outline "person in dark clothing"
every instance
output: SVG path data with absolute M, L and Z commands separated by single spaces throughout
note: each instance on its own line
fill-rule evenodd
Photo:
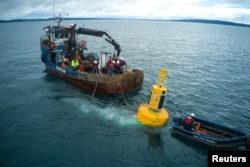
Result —
M 118 59 L 114 65 L 114 69 L 113 70 L 115 74 L 122 74 L 122 70 L 120 65 L 120 61 Z
M 127 67 L 126 61 L 121 57 L 119 61 L 119 63 L 121 67 L 126 66 Z

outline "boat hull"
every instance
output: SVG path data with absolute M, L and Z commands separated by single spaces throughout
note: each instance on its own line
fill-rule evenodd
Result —
M 246 146 L 247 142 L 247 134 L 227 127 L 214 123 L 198 118 L 195 117 L 195 121 L 199 122 L 201 125 L 202 130 L 207 133 L 198 133 L 194 131 L 185 130 L 181 124 L 181 121 L 174 122 L 174 124 L 170 130 L 172 133 L 184 138 L 185 139 L 190 139 L 195 141 L 206 145 L 217 149 L 222 149 L 233 148 L 242 146 Z
M 144 76 L 143 71 L 139 70 L 134 70 L 130 72 L 127 72 L 123 74 L 115 75 L 110 76 L 106 74 L 100 74 L 90 73 L 86 72 L 74 71 L 70 69 L 63 69 L 59 66 L 51 67 L 51 65 L 46 65 L 46 68 L 48 72 L 63 79 L 64 80 L 84 90 L 101 94 L 112 94 L 125 93 L 136 89 L 140 87 L 143 83 L 143 78 Z

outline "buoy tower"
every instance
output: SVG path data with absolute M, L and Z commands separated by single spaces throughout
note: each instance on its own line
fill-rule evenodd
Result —
M 167 77 L 167 72 L 169 72 L 165 69 L 161 68 L 158 76 L 158 80 L 157 84 L 153 85 L 151 91 L 148 104 L 143 104 L 139 106 L 137 115 L 136 116 L 138 121 L 143 124 L 152 127 L 159 127 L 164 126 L 167 122 L 168 121 L 169 115 L 166 109 L 162 108 L 164 107 L 165 98 L 167 93 L 167 88 L 165 82 L 165 81 Z

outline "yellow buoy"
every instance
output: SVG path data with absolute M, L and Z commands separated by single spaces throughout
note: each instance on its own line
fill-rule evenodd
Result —
M 166 95 L 167 91 L 167 88 L 165 82 L 166 78 L 167 70 L 161 68 L 160 71 L 157 84 L 152 86 L 151 92 L 148 104 L 141 104 L 143 105 L 139 106 L 137 116 L 137 120 L 143 124 L 153 127 L 160 127 L 166 124 L 168 120 L 169 116 L 169 115 L 166 109 L 163 108 Z

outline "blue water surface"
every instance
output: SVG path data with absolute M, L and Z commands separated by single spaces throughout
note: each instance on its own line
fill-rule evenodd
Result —
M 85 27 L 107 31 L 122 47 L 122 56 L 131 67 L 144 70 L 144 83 L 140 89 L 126 94 L 126 104 L 122 95 L 109 96 L 105 95 L 95 95 L 91 99 L 92 93 L 83 91 L 46 72 L 44 66 L 40 60 L 39 38 L 43 33 L 42 28 L 50 24 L 50 21 L 33 22 L 1 23 L 0 45 L 1 57 L 0 65 L 1 85 L 0 116 L 0 166 L 36 167 L 43 166 L 50 167 L 61 166 L 86 166 L 90 167 L 101 166 L 125 167 L 130 166 L 137 167 L 173 167 L 182 166 L 199 167 L 207 165 L 207 151 L 211 149 L 171 135 L 170 130 L 173 116 L 194 113 L 200 117 L 205 118 L 250 134 L 250 37 L 250 29 L 245 27 L 161 21 L 113 20 L 88 20 L 86 21 L 65 21 L 64 24 L 68 25 L 73 22 Z M 154 129 L 139 125 L 135 119 L 136 109 L 141 103 L 146 103 L 149 97 L 151 86 L 156 83 L 160 67 L 169 69 L 167 82 L 168 92 L 165 102 L 165 107 L 169 112 L 171 117 L 168 123 L 165 127 Z M 83 39 L 87 40 L 88 51 L 106 51 L 107 47 L 113 51 L 112 47 L 102 38 L 84 36 Z

